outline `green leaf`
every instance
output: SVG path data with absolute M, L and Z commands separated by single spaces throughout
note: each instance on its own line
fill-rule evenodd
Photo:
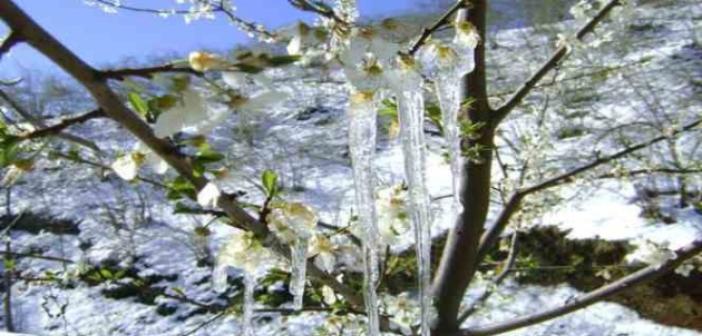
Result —
M 260 72 L 264 70 L 260 67 L 249 64 L 241 63 L 239 63 L 234 65 L 239 71 L 247 73 L 254 74 L 255 74 Z
M 426 107 L 426 114 L 430 121 L 438 128 L 440 133 L 443 135 L 443 127 L 441 110 L 439 106 L 435 104 L 431 104 Z
M 381 106 L 378 111 L 378 114 L 381 116 L 396 119 L 398 115 L 398 110 L 397 103 L 394 101 L 390 99 L 384 99 L 382 102 Z
M 281 56 L 275 56 L 268 59 L 268 63 L 272 66 L 274 67 L 278 67 L 288 65 L 297 62 L 301 57 L 298 55 L 283 55 Z
M 278 176 L 274 171 L 270 170 L 265 170 L 262 174 L 261 180 L 268 197 L 274 197 L 277 192 L 278 188 L 277 183 Z
M 186 296 L 184 292 L 181 288 L 177 287 L 172 287 L 171 290 L 177 294 L 182 297 L 186 297 Z
M 100 275 L 104 278 L 109 280 L 113 278 L 113 274 L 109 269 L 103 268 L 99 270 Z
M 224 159 L 224 155 L 212 149 L 208 146 L 204 146 L 196 153 L 195 158 L 198 163 L 204 164 L 216 162 L 220 161 Z
M 188 76 L 176 76 L 172 78 L 172 83 L 171 87 L 173 91 L 178 93 L 184 91 L 189 87 L 190 83 L 190 77 Z
M 138 93 L 134 92 L 130 92 L 129 94 L 128 92 L 128 99 L 133 109 L 140 115 L 145 117 L 149 112 L 149 108 L 148 104 L 144 101 Z

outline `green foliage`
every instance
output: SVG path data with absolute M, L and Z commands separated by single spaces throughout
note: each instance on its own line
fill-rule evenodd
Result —
M 128 98 L 129 102 L 134 110 L 140 115 L 144 117 L 148 114 L 149 110 L 149 106 L 141 97 L 139 93 L 135 92 L 131 92 L 129 93 L 128 94 Z
M 268 198 L 273 198 L 278 192 L 278 176 L 274 171 L 270 170 L 265 170 L 262 174 L 261 181 L 265 191 Z
M 197 196 L 197 191 L 195 187 L 186 179 L 180 176 L 178 176 L 171 181 L 166 184 L 168 189 L 167 194 L 167 198 L 170 200 L 178 200 L 184 198 L 188 198 L 194 200 Z
M 443 127 L 441 111 L 440 107 L 436 104 L 428 104 L 426 108 L 426 115 L 429 120 L 437 127 L 441 135 L 443 135 Z

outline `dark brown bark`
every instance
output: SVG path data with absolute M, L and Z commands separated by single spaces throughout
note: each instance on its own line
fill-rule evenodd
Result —
M 487 0 L 471 1 L 472 6 L 467 18 L 479 31 L 481 40 L 475 50 L 475 70 L 464 78 L 464 99 L 471 98 L 474 102 L 463 118 L 467 117 L 473 123 L 484 122 L 486 126 L 481 130 L 479 138 L 474 140 L 464 139 L 463 147 L 479 146 L 483 148 L 477 160 L 465 160 L 460 193 L 463 210 L 459 215 L 454 226 L 450 231 L 433 284 L 434 302 L 439 316 L 434 333 L 439 335 L 456 332 L 459 328 L 458 315 L 462 298 L 476 270 L 479 239 L 488 213 L 491 181 L 492 148 L 494 147 L 494 131 L 491 121 L 491 110 L 488 103 L 486 79 L 485 48 L 485 23 L 487 7 Z

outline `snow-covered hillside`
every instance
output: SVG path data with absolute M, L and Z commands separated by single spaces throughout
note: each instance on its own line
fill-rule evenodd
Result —
M 12 190 L 12 213 L 34 213 L 78 222 L 79 234 L 32 233 L 10 229 L 12 251 L 64 259 L 18 258 L 16 269 L 29 281 L 17 281 L 12 288 L 14 325 L 19 332 L 40 335 L 229 335 L 239 333 L 238 315 L 215 312 L 238 294 L 239 287 L 220 295 L 211 288 L 211 259 L 233 229 L 219 223 L 208 225 L 209 235 L 200 234 L 209 217 L 174 213 L 173 203 L 167 200 L 163 190 L 147 183 L 129 184 L 103 168 L 54 158 L 43 161 Z M 504 151 L 503 163 L 516 168 L 520 163 L 520 151 L 540 150 L 538 163 L 525 179 L 532 182 L 582 164 L 622 147 L 625 140 L 642 140 L 661 133 L 654 125 L 660 120 L 680 125 L 702 114 L 702 5 L 695 1 L 643 1 L 632 21 L 619 26 L 610 22 L 596 32 L 605 42 L 575 47 L 570 58 L 543 82 L 507 122 L 497 146 Z M 342 227 L 350 220 L 353 188 L 347 142 L 347 119 L 345 115 L 348 91 L 341 72 L 306 67 L 272 71 L 273 83 L 292 97 L 279 108 L 264 113 L 235 115 L 214 131 L 212 144 L 226 154 L 225 161 L 232 171 L 220 186 L 228 192 L 240 194 L 241 201 L 259 204 L 265 199 L 258 187 L 260 172 L 269 168 L 279 173 L 286 198 L 313 206 L 323 222 Z M 661 198 L 659 210 L 675 218 L 673 225 L 641 216 L 640 188 L 676 188 L 677 182 L 660 174 L 619 180 L 595 177 L 612 172 L 612 166 L 592 173 L 585 180 L 538 199 L 539 203 L 559 199 L 521 225 L 556 225 L 570 230 L 572 239 L 593 237 L 668 242 L 674 249 L 702 236 L 702 216 L 691 207 L 677 208 L 673 196 Z M 535 28 L 504 30 L 487 40 L 492 101 L 497 105 L 548 57 L 558 39 L 555 32 L 573 31 L 573 21 Z M 529 328 L 514 331 L 508 335 L 702 335 L 700 332 L 662 325 L 641 318 L 633 311 L 615 303 L 600 303 L 576 313 Z M 554 287 L 525 286 L 509 281 L 467 325 L 495 322 L 569 301 L 578 292 L 564 284 Z M 451 225 L 451 181 L 443 139 L 429 126 L 428 183 L 435 217 L 434 233 L 439 234 Z M 277 312 L 257 313 L 257 335 L 312 335 L 325 320 L 322 312 L 283 317 Z M 108 120 L 95 120 L 75 128 L 75 133 L 93 138 L 108 154 L 133 148 L 134 140 Z M 403 181 L 403 160 L 399 142 L 381 131 L 377 163 L 379 184 L 389 186 Z M 621 163 L 620 169 L 635 169 L 643 165 L 672 165 L 664 147 L 656 147 Z M 686 163 L 700 159 L 698 133 L 679 139 L 679 151 L 696 155 L 680 159 Z M 70 279 L 88 265 L 101 265 L 91 279 Z M 702 174 L 687 175 L 690 190 L 700 190 Z M 393 250 L 407 249 L 412 237 L 409 231 Z M 138 281 L 147 283 L 148 293 L 128 287 Z M 468 291 L 467 303 L 483 289 L 480 284 Z M 109 165 L 111 158 L 85 156 L 89 160 Z M 496 196 L 491 218 L 499 212 L 503 201 Z M 501 167 L 494 165 L 495 176 L 501 176 Z M 120 267 L 129 267 L 123 274 L 115 274 Z M 280 283 L 263 290 L 274 292 Z M 608 41 L 606 34 L 618 28 Z M 55 276 L 65 280 L 46 281 Z

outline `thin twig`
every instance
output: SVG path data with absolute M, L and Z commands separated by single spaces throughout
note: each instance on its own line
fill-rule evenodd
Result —
M 408 52 L 409 55 L 414 55 L 429 38 L 432 34 L 445 25 L 457 11 L 463 8 L 469 8 L 469 3 L 464 0 L 458 0 L 455 4 L 450 7 L 434 24 L 426 28 L 424 28 L 421 34 L 417 40 L 411 47 Z
M 0 89 L 0 97 L 18 114 L 36 128 L 45 128 L 47 125 L 42 121 L 26 110 L 17 102 L 13 99 L 4 91 Z M 68 133 L 58 133 L 56 136 L 67 141 L 89 148 L 96 152 L 100 152 L 100 148 L 93 142 L 79 136 Z
M 150 79 L 155 75 L 161 73 L 182 73 L 197 76 L 203 76 L 203 74 L 189 67 L 179 67 L 174 64 L 167 64 L 165 65 L 155 66 L 140 68 L 127 68 L 121 69 L 105 70 L 98 72 L 98 77 L 106 79 L 112 79 L 122 81 L 127 77 L 132 76 Z
M 675 251 L 675 257 L 659 264 L 649 266 L 604 286 L 573 299 L 562 306 L 545 310 L 537 313 L 482 327 L 464 329 L 457 335 L 466 336 L 486 336 L 498 334 L 540 323 L 581 309 L 617 294 L 634 286 L 649 282 L 673 270 L 689 259 L 702 252 L 702 240 L 698 240 L 679 250 Z
M 481 238 L 478 256 L 478 260 L 482 260 L 490 248 L 495 245 L 501 234 L 507 226 L 513 215 L 517 213 L 521 205 L 522 200 L 529 195 L 550 188 L 558 186 L 570 181 L 578 175 L 618 159 L 667 139 L 671 136 L 694 130 L 702 123 L 702 119 L 699 119 L 686 125 L 680 129 L 674 130 L 670 135 L 662 135 L 636 145 L 628 147 L 610 155 L 599 158 L 589 163 L 570 170 L 529 187 L 524 188 L 515 192 L 506 204 L 492 227 L 485 232 Z
M 517 106 L 521 103 L 523 99 L 527 96 L 548 72 L 557 67 L 560 62 L 567 56 L 570 47 L 567 45 L 562 45 L 551 56 L 535 73 L 520 86 L 504 104 L 495 111 L 495 125 L 502 120 Z M 618 0 L 611 0 L 589 21 L 577 31 L 576 36 L 577 40 L 582 40 L 586 35 L 592 32 L 595 28 L 616 6 L 620 5 Z
M 29 132 L 18 135 L 20 139 L 25 140 L 35 139 L 50 136 L 55 136 L 62 133 L 67 128 L 93 119 L 105 117 L 105 115 L 101 109 L 97 109 L 77 116 L 65 118 L 55 125 L 49 126 Z

